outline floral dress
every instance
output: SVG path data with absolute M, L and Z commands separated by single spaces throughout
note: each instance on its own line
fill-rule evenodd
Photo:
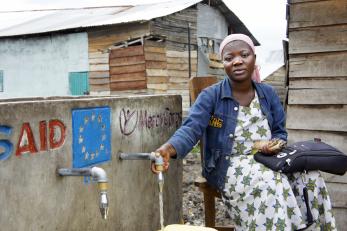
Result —
M 250 153 L 254 141 L 271 139 L 271 132 L 266 118 L 261 112 L 258 98 L 256 94 L 249 107 L 240 106 L 238 116 L 237 125 L 234 136 L 234 144 L 226 179 L 224 190 L 222 194 L 224 203 L 226 204 L 231 217 L 235 223 L 236 231 L 257 230 L 277 230 L 282 231 L 302 229 L 307 227 L 307 212 L 303 192 L 305 184 L 308 191 L 309 203 L 314 223 L 306 230 L 336 230 L 335 221 L 332 212 L 332 208 L 325 184 L 323 179 L 318 171 L 313 171 L 306 174 L 297 173 L 293 174 L 284 174 L 274 171 L 255 161 L 253 157 Z

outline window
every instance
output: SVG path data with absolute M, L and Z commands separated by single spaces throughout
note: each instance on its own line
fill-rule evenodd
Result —
M 3 82 L 3 72 L 4 71 L 0 70 L 0 92 L 3 92 L 4 91 Z
M 70 93 L 73 95 L 88 95 L 89 93 L 89 83 L 88 72 L 70 72 L 69 75 L 69 83 Z

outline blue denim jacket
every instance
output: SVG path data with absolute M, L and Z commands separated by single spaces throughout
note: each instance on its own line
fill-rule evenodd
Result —
M 210 185 L 220 190 L 224 187 L 227 170 L 229 166 L 229 160 L 233 145 L 233 139 L 236 126 L 239 106 L 238 102 L 233 97 L 230 82 L 228 76 L 225 79 L 203 90 L 191 108 L 188 117 L 181 126 L 168 141 L 175 148 L 178 158 L 184 158 L 198 141 L 201 137 L 203 138 L 204 152 L 204 160 L 203 175 L 207 180 Z M 259 98 L 262 112 L 267 118 L 271 130 L 272 138 L 278 138 L 283 140 L 287 140 L 287 133 L 285 129 L 285 116 L 284 111 L 278 96 L 272 87 L 266 84 L 252 82 L 255 88 Z

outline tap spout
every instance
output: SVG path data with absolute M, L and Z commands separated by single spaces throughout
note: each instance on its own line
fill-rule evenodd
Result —
M 120 153 L 119 158 L 122 160 L 150 160 L 155 162 L 156 169 L 161 172 L 162 170 L 163 172 L 163 166 L 164 162 L 162 156 L 161 157 L 160 153 L 152 152 L 150 153 Z
M 94 167 L 90 168 L 61 168 L 57 170 L 59 176 L 90 176 L 98 183 L 99 195 L 99 206 L 101 215 L 103 219 L 107 219 L 108 213 L 108 198 L 107 193 L 108 181 L 106 172 L 102 168 L 98 167 Z

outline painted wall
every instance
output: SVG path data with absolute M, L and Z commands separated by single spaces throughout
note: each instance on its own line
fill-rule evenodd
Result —
M 4 91 L 0 93 L 0 98 L 24 97 L 45 96 L 70 95 L 69 88 L 69 79 L 68 81 L 69 72 L 77 72 L 88 71 L 88 42 L 87 33 L 73 33 L 75 34 L 58 35 L 24 38 L 14 38 L 0 39 L 0 70 L 3 70 L 4 77 Z
M 107 97 L 82 97 L 74 99 L 65 99 L 9 102 L 5 100 L 0 103 L 0 201 L 1 209 L 0 224 L 1 230 L 13 231 L 18 230 L 55 230 L 59 231 L 74 230 L 122 230 L 131 231 L 160 229 L 157 177 L 150 172 L 150 161 L 119 161 L 119 152 L 151 152 L 167 140 L 180 125 L 182 120 L 181 108 L 182 100 L 180 96 L 171 95 L 167 96 Z M 109 218 L 102 221 L 98 206 L 98 192 L 96 183 L 86 183 L 84 177 L 61 177 L 56 175 L 56 168 L 72 168 L 81 153 L 84 164 L 89 164 L 105 157 L 104 162 L 95 164 L 107 172 L 109 180 Z M 171 161 L 170 170 L 165 174 L 164 197 L 165 224 L 179 223 L 181 216 L 182 194 L 181 195 L 182 167 L 181 161 Z

